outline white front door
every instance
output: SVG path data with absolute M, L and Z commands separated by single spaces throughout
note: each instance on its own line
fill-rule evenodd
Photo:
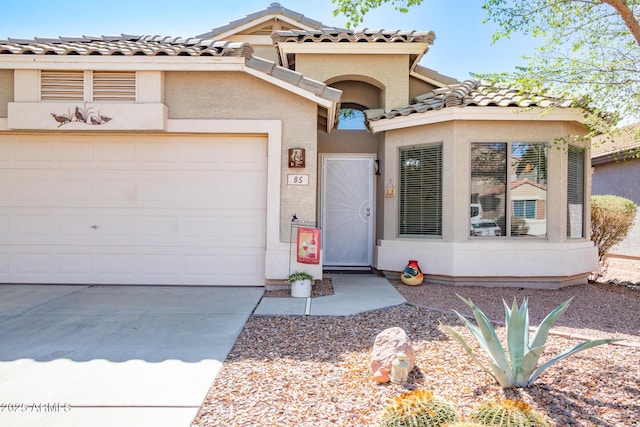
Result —
M 351 267 L 370 266 L 372 261 L 374 212 L 373 167 L 374 159 L 373 155 L 325 155 L 322 161 L 322 224 L 324 256 L 324 266 L 340 266 Z

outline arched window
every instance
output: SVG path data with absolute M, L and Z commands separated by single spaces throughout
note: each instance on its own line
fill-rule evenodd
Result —
M 337 129 L 342 130 L 366 130 L 365 122 L 364 121 L 365 117 L 363 112 L 360 108 L 345 107 L 340 110 L 338 119 L 338 124 Z

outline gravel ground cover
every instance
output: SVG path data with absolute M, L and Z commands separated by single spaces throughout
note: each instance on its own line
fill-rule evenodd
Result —
M 399 393 L 414 388 L 429 389 L 453 402 L 463 416 L 468 415 L 473 407 L 484 401 L 507 397 L 525 401 L 544 414 L 553 426 L 640 426 L 640 292 L 625 286 L 595 283 L 551 291 L 431 285 L 407 286 L 392 282 L 407 300 L 407 304 L 348 317 L 254 316 L 250 318 L 207 395 L 193 426 L 374 426 L 386 404 Z M 528 297 L 532 325 L 536 324 L 551 310 L 570 297 L 575 298 L 568 310 L 557 322 L 555 332 L 549 339 L 542 362 L 580 343 L 579 337 L 619 337 L 622 345 L 600 346 L 569 357 L 547 369 L 530 388 L 504 390 L 470 360 L 457 342 L 449 337 L 442 326 L 449 326 L 474 343 L 451 308 L 467 315 L 471 311 L 456 297 L 456 293 L 472 299 L 497 326 L 499 334 L 503 333 L 504 312 L 502 301 Z M 369 369 L 371 347 L 379 331 L 394 326 L 402 327 L 410 336 L 417 353 L 416 366 L 410 375 L 408 385 L 375 384 Z

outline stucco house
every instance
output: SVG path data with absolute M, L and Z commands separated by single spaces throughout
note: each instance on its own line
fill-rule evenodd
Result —
M 620 129 L 620 134 L 613 137 L 607 136 L 601 136 L 596 138 L 591 154 L 592 170 L 592 195 L 617 195 L 632 200 L 636 205 L 640 205 L 640 187 L 636 184 L 640 182 L 640 158 L 636 155 L 640 149 L 640 142 L 638 138 L 639 124 L 633 124 Z M 637 214 L 633 228 L 629 232 L 626 238 L 612 249 L 611 256 L 637 262 L 640 261 L 640 215 Z
M 461 82 L 434 71 L 427 57 L 436 35 L 428 31 L 347 30 L 327 26 L 274 2 L 265 9 L 190 38 L 131 35 L 0 41 L 0 283 L 31 283 L 223 285 L 259 285 L 284 279 L 291 270 L 308 270 L 318 277 L 330 269 L 374 269 L 392 274 L 401 271 L 409 259 L 417 259 L 428 280 L 449 283 L 551 288 L 584 282 L 596 265 L 596 250 L 588 239 L 590 179 L 589 147 L 578 141 L 554 149 L 556 138 L 586 134 L 583 115 L 565 100 L 527 94 L 475 80 Z M 322 230 L 320 264 L 299 264 L 293 251 L 293 215 L 303 223 L 317 224 Z M 487 220 L 499 224 L 490 235 L 472 235 L 473 224 Z M 363 117 L 356 129 L 341 129 L 341 120 Z

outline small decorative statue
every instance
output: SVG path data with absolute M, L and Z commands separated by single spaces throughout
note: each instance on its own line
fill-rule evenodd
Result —
M 404 384 L 407 382 L 409 370 L 409 364 L 407 361 L 407 356 L 404 352 L 400 352 L 396 354 L 396 358 L 392 363 L 390 379 L 393 384 Z

